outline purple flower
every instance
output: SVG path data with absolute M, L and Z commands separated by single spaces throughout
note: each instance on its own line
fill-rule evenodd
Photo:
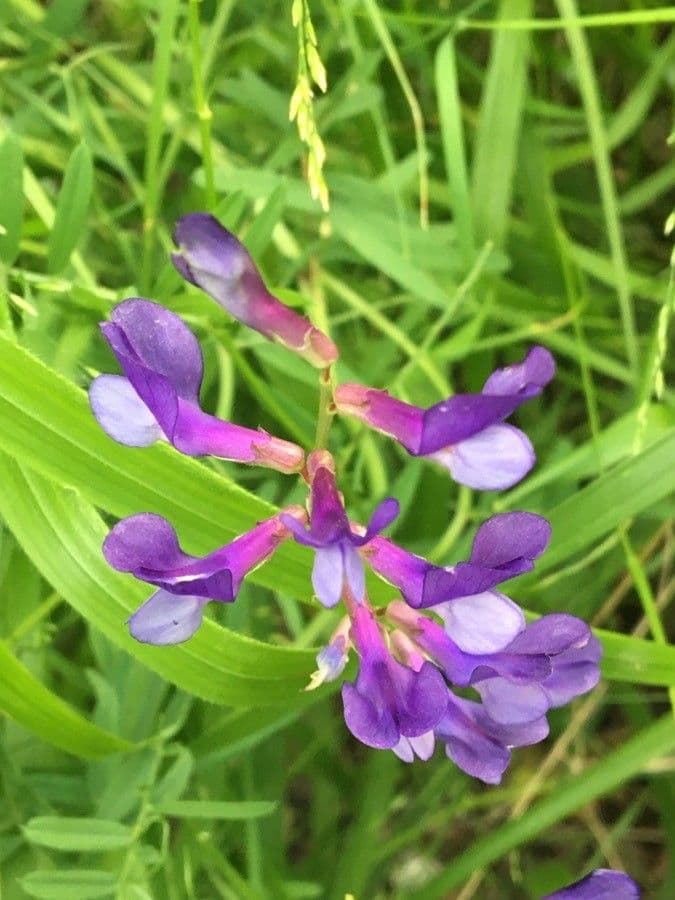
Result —
M 541 900 L 639 900 L 641 895 L 638 885 L 628 875 L 615 870 L 597 869 L 579 881 L 567 887 L 546 896 Z
M 336 389 L 335 400 L 338 411 L 355 416 L 400 442 L 412 455 L 429 457 L 449 469 L 455 480 L 468 486 L 484 490 L 504 489 L 517 483 L 532 467 L 535 457 L 530 441 L 522 431 L 503 422 L 522 403 L 539 394 L 554 375 L 555 363 L 549 351 L 536 345 L 531 349 L 522 363 L 496 370 L 487 380 L 480 394 L 461 394 L 453 396 L 427 409 L 408 404 L 390 396 L 387 392 L 352 383 L 342 384 Z
M 544 717 L 526 725 L 505 726 L 495 723 L 485 712 L 481 704 L 455 696 L 447 687 L 446 711 L 433 729 L 418 737 L 412 738 L 402 737 L 393 750 L 404 762 L 412 762 L 416 756 L 425 761 L 433 755 L 436 739 L 445 745 L 446 753 L 465 773 L 491 784 L 498 784 L 511 759 L 511 748 L 536 743 L 548 735 L 548 725 Z M 417 644 L 404 632 L 398 629 L 390 635 L 390 642 L 398 659 L 414 670 L 419 672 L 426 661 Z
M 425 616 L 414 612 L 402 602 L 396 601 L 389 605 L 387 614 L 440 668 L 449 682 L 459 687 L 474 686 L 482 698 L 484 710 L 494 722 L 504 726 L 527 724 L 544 716 L 550 708 L 564 705 L 575 697 L 590 690 L 599 680 L 600 645 L 584 622 L 567 614 L 548 615 L 528 625 L 501 648 L 481 653 L 465 652 L 454 639 L 452 623 L 442 626 Z M 460 623 L 460 634 L 465 635 L 465 623 Z M 487 620 L 484 629 L 491 632 L 491 623 Z
M 175 224 L 174 239 L 180 252 L 173 254 L 172 259 L 176 268 L 185 279 L 208 293 L 236 319 L 270 339 L 277 341 L 301 355 L 318 368 L 328 367 L 339 357 L 335 344 L 308 320 L 287 307 L 269 292 L 257 268 L 244 246 L 212 216 L 204 213 L 193 213 L 183 217 Z
M 426 608 L 453 599 L 486 592 L 501 582 L 531 570 L 535 559 L 544 551 L 550 538 L 550 526 L 543 517 L 528 512 L 509 512 L 489 518 L 478 530 L 474 539 L 469 562 L 461 562 L 450 568 L 438 567 L 382 538 L 374 538 L 364 552 L 371 566 L 379 575 L 399 589 L 407 603 L 414 608 Z
M 286 472 L 300 471 L 304 461 L 304 453 L 300 447 L 267 434 L 220 420 L 203 412 L 198 402 L 203 372 L 202 355 L 196 338 L 181 319 L 158 304 L 141 298 L 131 298 L 113 308 L 110 322 L 102 323 L 101 329 L 117 358 L 124 375 L 101 375 L 92 382 L 89 394 L 92 410 L 101 427 L 114 439 L 123 444 L 137 447 L 148 446 L 159 440 L 167 440 L 179 451 L 191 456 L 212 455 L 231 460 L 267 466 Z
M 473 684 L 481 696 L 485 710 L 494 721 L 506 725 L 527 723 L 545 714 L 549 709 L 563 706 L 576 697 L 589 691 L 598 683 L 600 675 L 599 664 L 602 654 L 602 647 L 584 622 L 567 614 L 551 614 L 531 623 L 505 648 L 504 653 L 529 657 L 545 653 L 551 662 L 551 673 L 541 681 L 529 683 L 503 677 L 498 677 L 480 670 L 474 675 Z
M 449 700 L 446 713 L 434 729 L 436 738 L 445 745 L 446 754 L 462 771 L 489 784 L 499 784 L 511 760 L 511 749 L 537 743 L 546 738 L 549 730 L 544 716 L 527 723 L 507 726 L 496 723 L 487 715 L 482 704 L 456 696 L 449 690 Z
M 500 676 L 516 683 L 528 685 L 542 681 L 552 674 L 552 666 L 548 654 L 542 650 L 526 653 L 510 652 L 511 641 L 504 650 L 493 650 L 483 653 L 466 652 L 449 636 L 441 625 L 426 616 L 416 613 L 400 601 L 393 601 L 387 608 L 387 617 L 402 628 L 441 670 L 449 682 L 460 687 L 467 687 L 482 679 Z M 485 629 L 490 630 L 489 620 Z M 589 628 L 580 622 L 587 632 Z
M 389 498 L 380 503 L 374 512 L 366 529 L 358 535 L 351 527 L 337 489 L 332 459 L 326 451 L 314 451 L 308 458 L 307 469 L 311 484 L 311 504 L 310 527 L 307 531 L 297 520 L 283 515 L 282 520 L 298 542 L 316 550 L 312 574 L 312 583 L 317 597 L 324 606 L 333 607 L 339 602 L 344 589 L 348 588 L 355 602 L 361 602 L 365 595 L 365 576 L 363 563 L 356 549 L 365 545 L 380 531 L 389 525 L 398 514 L 399 506 L 396 500 Z
M 181 549 L 174 529 L 166 519 L 151 513 L 142 513 L 120 520 L 108 535 L 103 546 L 103 553 L 108 563 L 118 571 L 132 573 L 135 577 L 160 588 L 128 619 L 131 635 L 141 642 L 156 644 L 172 644 L 182 642 L 192 636 L 201 624 L 204 605 L 210 600 L 230 603 L 235 599 L 244 576 L 269 558 L 277 547 L 290 534 L 277 515 L 262 522 L 227 545 L 201 558 L 188 555 Z M 290 507 L 284 512 L 287 518 L 306 517 L 301 507 Z
M 430 663 L 424 662 L 418 672 L 393 658 L 386 645 L 381 630 L 370 608 L 365 604 L 353 607 L 351 637 L 360 657 L 360 667 L 356 682 L 344 684 L 342 688 L 345 722 L 354 736 L 368 746 L 383 749 L 392 749 L 400 746 L 402 738 L 415 739 L 431 731 L 446 711 L 448 691 L 441 673 Z

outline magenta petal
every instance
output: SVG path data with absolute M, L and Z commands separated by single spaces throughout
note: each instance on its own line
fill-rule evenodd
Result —
M 637 883 L 627 875 L 615 870 L 597 869 L 579 881 L 560 890 L 546 896 L 541 900 L 639 900 L 641 894 Z
M 177 223 L 173 236 L 181 252 L 172 255 L 173 263 L 183 277 L 209 294 L 235 318 L 249 327 L 297 352 L 318 368 L 325 368 L 337 360 L 338 352 L 332 341 L 309 321 L 284 305 L 268 291 L 254 263 L 245 247 L 213 217 L 204 213 L 194 213 L 182 217 Z
M 448 469 L 456 482 L 478 490 L 503 490 L 515 485 L 529 472 L 535 462 L 535 454 L 531 443 L 525 434 L 515 427 L 503 423 L 489 426 L 470 437 L 429 455 L 431 459 Z
M 420 452 L 424 414 L 424 410 L 390 396 L 386 391 L 379 390 L 355 383 L 343 383 L 336 388 L 334 398 L 338 412 L 358 417 L 372 427 L 399 441 L 411 454 L 416 455 Z
M 179 596 L 160 589 L 153 594 L 128 620 L 130 633 L 137 641 L 157 645 L 167 645 L 180 643 L 190 638 L 198 629 L 202 622 L 205 599 L 193 596 Z
M 399 589 L 408 604 L 416 608 L 421 607 L 425 580 L 429 569 L 435 568 L 423 558 L 404 550 L 390 540 L 380 537 L 375 537 L 370 542 L 365 551 L 365 556 L 373 570 L 384 579 Z
M 157 421 L 126 377 L 115 375 L 102 375 L 94 379 L 89 389 L 89 399 L 93 414 L 105 432 L 112 438 L 122 444 L 135 447 L 146 447 L 165 437 Z

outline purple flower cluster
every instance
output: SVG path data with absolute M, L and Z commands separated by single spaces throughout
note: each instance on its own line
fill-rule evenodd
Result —
M 156 590 L 128 621 L 134 638 L 155 645 L 184 642 L 199 629 L 207 601 L 233 602 L 245 575 L 271 557 L 281 542 L 291 539 L 315 551 L 311 584 L 320 603 L 329 609 L 343 601 L 345 613 L 327 646 L 319 654 L 309 688 L 340 677 L 353 647 L 360 659 L 356 680 L 342 685 L 345 722 L 353 735 L 369 747 L 393 750 L 402 760 L 429 759 L 438 741 L 460 769 L 488 783 L 498 783 L 509 763 L 512 749 L 540 741 L 548 734 L 547 712 L 594 687 L 599 677 L 600 646 L 585 623 L 567 614 L 547 615 L 528 624 L 520 608 L 496 588 L 506 581 L 531 570 L 548 543 L 551 530 L 545 518 L 523 511 L 493 516 L 477 529 L 469 558 L 450 567 L 436 566 L 380 535 L 399 513 L 398 501 L 390 497 L 379 504 L 365 527 L 349 520 L 337 483 L 334 459 L 324 448 L 309 451 L 272 435 L 220 420 L 202 410 L 198 401 L 204 366 L 198 341 L 179 317 L 151 301 L 136 297 L 120 304 L 101 328 L 124 374 L 99 376 L 90 386 L 91 407 L 102 428 L 118 442 L 140 448 L 162 440 L 188 456 L 209 455 L 301 475 L 309 487 L 307 508 L 289 507 L 201 559 L 183 552 L 172 525 L 150 512 L 125 518 L 112 529 L 102 549 L 111 567 L 154 585 Z M 338 385 L 330 412 L 355 416 L 398 441 L 411 455 L 428 457 L 448 468 L 455 481 L 484 490 L 504 489 L 518 482 L 534 465 L 534 452 L 527 435 L 504 421 L 524 402 L 540 393 L 554 375 L 554 360 L 545 348 L 533 347 L 522 362 L 493 372 L 479 394 L 455 395 L 427 409 L 401 402 L 383 391 L 356 384 Z M 211 216 L 192 213 L 176 226 L 174 264 L 185 279 L 206 291 L 242 323 L 295 352 L 320 369 L 325 384 L 339 351 L 326 335 L 270 294 L 245 247 Z M 373 609 L 366 593 L 366 565 L 395 589 L 397 596 L 385 609 Z

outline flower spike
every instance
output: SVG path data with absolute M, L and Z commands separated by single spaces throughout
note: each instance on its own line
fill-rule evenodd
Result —
M 411 455 L 429 457 L 449 469 L 455 480 L 468 486 L 484 490 L 497 490 L 509 487 L 516 483 L 530 470 L 536 458 L 528 437 L 520 430 L 503 422 L 523 403 L 539 394 L 554 375 L 555 363 L 549 351 L 536 345 L 531 349 L 522 363 L 496 370 L 487 380 L 480 394 L 461 394 L 453 396 L 427 409 L 408 404 L 390 396 L 387 392 L 352 383 L 341 384 L 335 391 L 335 401 L 338 412 L 358 417 L 374 428 L 397 440 Z
M 172 260 L 179 273 L 188 281 L 208 293 L 236 319 L 272 340 L 277 341 L 305 358 L 317 368 L 327 368 L 338 358 L 338 351 L 333 342 L 307 319 L 287 307 L 269 292 L 259 272 L 245 247 L 212 216 L 204 213 L 191 213 L 178 220 L 174 233 L 174 239 L 180 251 L 172 255 Z
M 89 394 L 92 410 L 100 425 L 114 440 L 130 446 L 148 446 L 159 440 L 166 440 L 182 453 L 192 456 L 211 455 L 234 461 L 270 467 L 288 473 L 300 471 L 304 461 L 302 448 L 268 434 L 220 420 L 202 411 L 198 402 L 203 372 L 203 361 L 198 342 L 181 318 L 155 303 L 141 298 L 131 298 L 113 308 L 110 322 L 102 323 L 101 329 L 117 358 L 125 376 L 101 375 L 92 382 Z

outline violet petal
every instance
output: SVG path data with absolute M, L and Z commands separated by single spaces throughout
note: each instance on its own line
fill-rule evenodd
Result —
M 167 645 L 180 643 L 190 638 L 198 629 L 202 622 L 205 599 L 193 596 L 178 596 L 161 589 L 153 594 L 128 620 L 130 632 L 135 639 L 141 642 L 158 645 Z
M 542 900 L 639 900 L 641 894 L 638 886 L 632 878 L 625 874 L 615 870 L 597 869 L 579 881 L 551 894 L 546 895 Z
M 456 482 L 478 490 L 504 490 L 518 483 L 535 464 L 535 453 L 529 438 L 519 429 L 507 424 L 497 424 L 489 426 L 468 438 L 430 454 L 428 457 L 448 469 Z
M 135 447 L 146 447 L 165 437 L 157 421 L 126 377 L 115 375 L 101 375 L 94 379 L 89 388 L 89 399 L 92 411 L 99 424 L 110 437 L 122 444 Z

